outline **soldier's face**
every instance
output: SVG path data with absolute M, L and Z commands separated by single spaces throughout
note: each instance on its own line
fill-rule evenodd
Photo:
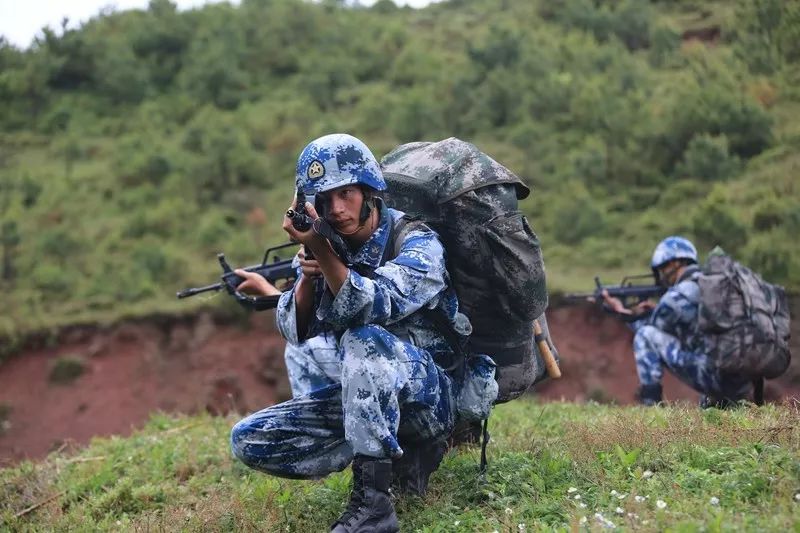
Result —
M 357 229 L 360 223 L 359 219 L 364 196 L 360 188 L 354 185 L 348 185 L 326 192 L 324 198 L 326 209 L 326 217 L 336 230 L 342 232 L 346 233 Z
M 677 279 L 679 270 L 682 265 L 679 261 L 670 261 L 658 269 L 660 283 L 664 286 L 668 287 L 673 285 Z

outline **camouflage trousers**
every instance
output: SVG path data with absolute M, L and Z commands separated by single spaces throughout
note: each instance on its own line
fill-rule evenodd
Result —
M 451 379 L 435 362 L 428 352 L 404 341 L 376 324 L 348 329 L 338 341 L 332 336 L 306 344 L 317 348 L 334 346 L 341 363 L 340 382 L 334 382 L 336 373 L 324 373 L 331 383 L 274 406 L 259 411 L 238 422 L 232 429 L 231 445 L 234 455 L 252 468 L 282 477 L 317 478 L 345 468 L 356 454 L 380 458 L 398 458 L 404 453 L 399 442 L 427 441 L 447 437 L 454 426 L 454 394 Z M 330 351 L 321 351 L 323 362 L 329 361 Z M 296 368 L 327 368 L 309 363 Z M 314 357 L 316 349 L 302 352 Z M 297 380 L 298 391 L 307 385 Z
M 326 333 L 311 338 L 298 345 L 287 343 L 284 356 L 286 364 L 288 377 L 294 397 L 302 396 L 316 390 L 341 382 L 341 371 L 342 361 L 336 339 L 332 333 Z
M 651 325 L 644 325 L 635 333 L 633 346 L 639 380 L 642 385 L 653 385 L 661 383 L 664 367 L 671 371 L 677 378 L 700 393 L 719 400 L 725 399 L 734 401 L 742 399 L 749 394 L 751 383 L 749 379 L 720 375 L 706 354 L 685 350 L 677 338 L 658 329 Z

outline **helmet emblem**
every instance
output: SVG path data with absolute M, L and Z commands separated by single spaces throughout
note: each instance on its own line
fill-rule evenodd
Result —
M 319 179 L 325 175 L 325 168 L 321 162 L 317 160 L 311 162 L 308 168 L 307 174 L 310 179 Z

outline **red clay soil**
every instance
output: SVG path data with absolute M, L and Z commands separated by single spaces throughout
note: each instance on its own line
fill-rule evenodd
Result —
M 25 350 L 0 365 L 0 468 L 26 458 L 36 459 L 59 447 L 83 445 L 96 435 L 125 435 L 143 424 L 152 412 L 192 413 L 207 411 L 216 414 L 231 412 L 248 413 L 290 397 L 283 358 L 283 342 L 274 329 L 272 313 L 253 314 L 248 325 L 215 320 L 208 314 L 178 319 L 153 319 L 104 329 L 85 327 L 64 332 L 53 346 Z M 561 353 L 563 378 L 539 384 L 533 394 L 544 400 L 593 401 L 632 404 L 637 381 L 631 350 L 632 334 L 625 325 L 589 306 L 555 308 L 547 313 L 553 338 Z M 796 360 L 785 376 L 767 384 L 766 397 L 773 401 L 800 396 L 800 364 Z M 84 373 L 67 385 L 53 383 L 49 376 L 56 360 L 65 356 L 79 356 L 84 362 Z M 666 399 L 696 401 L 697 394 L 668 375 L 664 383 Z

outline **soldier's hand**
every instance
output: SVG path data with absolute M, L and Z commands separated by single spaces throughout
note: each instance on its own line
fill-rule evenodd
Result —
M 645 300 L 635 305 L 634 310 L 635 314 L 643 314 L 653 310 L 657 305 L 657 304 L 649 300 Z
M 246 271 L 242 269 L 236 269 L 233 273 L 245 279 L 242 283 L 237 286 L 237 290 L 246 294 L 261 296 L 269 296 L 282 294 L 280 290 L 270 283 L 264 277 L 257 273 Z
M 313 259 L 305 259 L 305 247 L 301 247 L 301 248 L 297 255 L 303 276 L 313 279 L 322 276 L 322 272 L 317 261 Z
M 312 248 L 310 244 L 321 239 L 324 241 L 325 239 L 319 235 L 311 227 L 306 231 L 300 231 L 295 228 L 292 223 L 292 219 L 287 216 L 284 218 L 282 227 L 289 236 L 292 242 L 300 243 L 307 247 Z M 314 207 L 311 203 L 307 202 L 305 204 L 306 214 L 313 220 L 317 219 L 318 215 Z M 289 209 L 296 210 L 296 198 Z
M 604 303 L 606 307 L 613 311 L 617 313 L 624 314 L 631 314 L 631 311 L 626 308 L 625 307 L 620 299 L 609 295 L 608 291 L 605 288 L 602 292 Z

